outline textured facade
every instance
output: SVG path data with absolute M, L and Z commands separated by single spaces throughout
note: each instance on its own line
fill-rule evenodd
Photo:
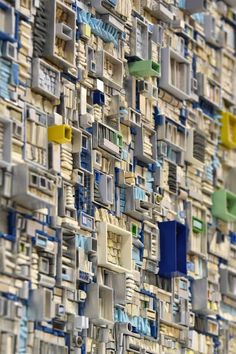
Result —
M 236 1 L 182 0 L 0 0 L 0 354 L 236 354 L 236 95 Z

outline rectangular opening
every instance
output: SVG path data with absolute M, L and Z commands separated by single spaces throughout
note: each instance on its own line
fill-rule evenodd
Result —
M 41 235 L 36 235 L 36 246 L 44 248 L 48 247 L 47 246 L 47 238 Z
M 157 72 L 159 72 L 159 64 L 152 61 L 152 69 Z
M 46 181 L 47 183 L 47 189 L 49 192 L 53 191 L 53 181 L 47 179 Z
M 176 70 L 175 61 L 172 57 L 170 61 L 171 71 L 171 84 L 174 86 L 176 86 Z
M 15 12 L 13 7 L 8 7 L 10 8 L 6 9 L 4 4 L 2 4 L 4 9 L 1 8 L 0 11 L 0 31 L 4 32 L 9 35 L 12 36 L 14 36 L 15 27 L 14 22 L 14 12 Z
M 93 252 L 97 252 L 97 239 L 96 239 L 93 237 L 91 238 L 92 246 L 91 248 Z
M 49 274 L 49 259 L 47 258 L 42 257 L 41 256 L 40 261 L 39 271 L 45 274 Z
M 75 27 L 75 12 L 70 9 L 62 3 L 57 2 L 56 5 L 56 37 L 60 38 L 65 41 L 65 48 L 64 48 L 62 56 L 67 59 L 70 63 L 73 60 L 71 60 L 74 55 L 74 46 L 73 39 Z
M 84 176 L 83 172 L 79 171 L 78 170 L 77 177 L 77 183 L 81 185 L 84 185 Z
M 17 58 L 17 49 L 15 45 L 15 44 L 8 42 L 7 41 L 6 48 L 6 56 L 14 60 Z
M 17 123 L 14 121 L 13 122 L 13 135 L 18 138 L 21 139 L 22 137 L 22 126 Z
M 83 227 L 88 230 L 90 230 L 90 231 L 94 229 L 94 221 L 93 217 L 89 215 L 84 212 L 81 212 L 80 215 L 79 222 L 81 227 Z
M 235 196 L 231 195 L 232 194 L 227 193 L 226 199 L 227 207 L 227 211 L 231 214 L 235 216 L 236 216 L 236 200 Z
M 156 99 L 158 99 L 158 88 L 154 87 L 152 87 L 152 97 Z
M 82 136 L 82 148 L 87 150 L 88 148 L 88 140 L 87 136 L 83 135 Z
M 83 226 L 87 226 L 88 220 L 87 215 L 82 214 L 82 224 Z
M 206 140 L 205 136 L 201 133 L 195 130 L 194 129 L 193 146 L 193 157 L 202 162 L 206 161 L 205 160 L 205 154 Z
M 137 125 L 140 125 L 141 123 L 141 115 L 137 113 L 134 112 L 135 118 L 134 120 Z
M 30 173 L 30 186 L 37 187 L 38 187 L 39 180 L 37 175 L 36 175 L 32 173 Z
M 229 137 L 230 141 L 236 142 L 236 120 L 234 115 L 229 115 L 229 130 L 228 128 L 229 133 Z
M 218 335 L 218 325 L 217 323 L 210 320 L 208 320 L 208 332 L 210 332 L 212 334 Z
M 101 153 L 97 152 L 95 152 L 95 160 L 98 165 L 101 165 L 102 163 L 102 157 Z
M 106 176 L 107 178 L 107 198 L 109 203 L 112 203 L 113 201 L 113 182 L 112 177 L 108 176 Z
M 28 0 L 21 0 L 21 6 L 24 7 L 28 9 L 30 9 L 30 1 Z
M 62 33 L 71 38 L 72 36 L 72 32 L 71 28 L 70 28 L 67 26 L 63 24 L 62 29 Z
M 180 289 L 186 291 L 188 290 L 188 282 L 182 279 L 180 279 L 179 284 Z
M 112 314 L 113 309 L 112 304 L 112 290 L 101 287 L 99 287 L 99 307 L 100 317 L 106 320 L 111 321 L 113 320 L 113 312 Z
M 3 349 L 4 351 L 7 350 L 6 352 L 9 354 L 14 354 L 16 349 L 16 336 L 14 334 L 6 332 L 1 332 L 1 337 L 3 338 L 4 336 L 5 340 L 5 349 Z M 0 348 L 1 350 L 3 346 L 1 346 Z
M 235 295 L 236 295 L 236 276 L 233 274 L 229 273 L 228 278 L 229 289 L 232 294 Z
M 112 280 L 111 273 L 105 270 L 104 269 L 103 276 L 103 281 L 104 285 L 111 287 L 112 287 Z
M 51 320 L 51 307 L 52 299 L 52 295 L 51 291 L 45 289 L 44 291 L 45 291 L 44 295 L 45 295 L 44 301 L 45 311 L 45 317 Z
M 47 187 L 47 182 L 46 178 L 42 177 L 40 177 L 40 182 L 39 187 L 43 189 L 46 189 Z
M 123 145 L 123 139 L 121 135 L 117 134 L 117 145 L 120 147 L 124 146 Z
M 29 257 L 30 255 L 30 246 L 28 245 L 24 242 L 20 242 L 19 249 L 20 253 L 21 253 L 26 256 Z
M 89 69 L 93 72 L 97 71 L 96 70 L 96 63 L 93 61 L 90 62 L 90 68 L 92 69 Z
M 65 127 L 65 132 L 64 130 L 65 137 L 67 140 L 71 140 L 71 129 L 69 127 Z
M 142 186 L 146 187 L 145 186 L 145 182 L 146 182 L 145 178 L 143 178 L 143 177 L 139 175 L 136 177 L 136 181 L 137 185 Z
M 95 60 L 94 59 L 94 49 L 91 47 L 87 47 L 88 54 L 87 57 L 88 55 L 88 60 L 91 61 Z
M 137 225 L 133 224 L 132 223 L 131 230 L 133 236 L 137 236 L 138 232 L 138 228 Z

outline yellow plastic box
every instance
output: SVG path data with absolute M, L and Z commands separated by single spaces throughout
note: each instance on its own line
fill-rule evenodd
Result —
M 81 35 L 85 37 L 90 38 L 91 36 L 91 28 L 88 24 L 84 23 L 82 24 L 80 24 Z
M 57 125 L 49 126 L 48 129 L 48 141 L 53 142 L 60 144 L 70 143 L 72 138 L 72 130 L 70 126 L 64 124 L 62 125 Z
M 230 149 L 235 149 L 236 147 L 236 116 L 229 112 L 223 112 L 222 115 L 221 121 L 222 125 L 221 132 L 221 141 L 224 146 Z

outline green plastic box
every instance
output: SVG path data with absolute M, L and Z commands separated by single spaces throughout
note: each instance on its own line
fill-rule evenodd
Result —
M 232 221 L 236 221 L 236 195 L 229 191 L 225 189 L 221 189 L 213 193 L 212 198 L 213 205 L 212 208 L 212 215 L 224 221 L 228 222 Z
M 160 64 L 152 61 L 153 60 L 140 60 L 142 61 L 137 61 L 129 63 L 129 74 L 137 77 L 149 77 L 154 76 L 159 77 L 160 75 Z
M 196 233 L 200 233 L 204 231 L 204 225 L 203 221 L 195 217 L 192 217 L 192 231 Z
M 118 145 L 121 149 L 123 146 L 123 137 L 119 134 L 117 134 L 116 139 L 116 145 Z

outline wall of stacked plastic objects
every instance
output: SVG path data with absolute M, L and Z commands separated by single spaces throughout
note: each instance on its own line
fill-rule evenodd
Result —
M 236 0 L 195 0 L 0 0 L 0 354 L 236 354 L 236 63 Z

